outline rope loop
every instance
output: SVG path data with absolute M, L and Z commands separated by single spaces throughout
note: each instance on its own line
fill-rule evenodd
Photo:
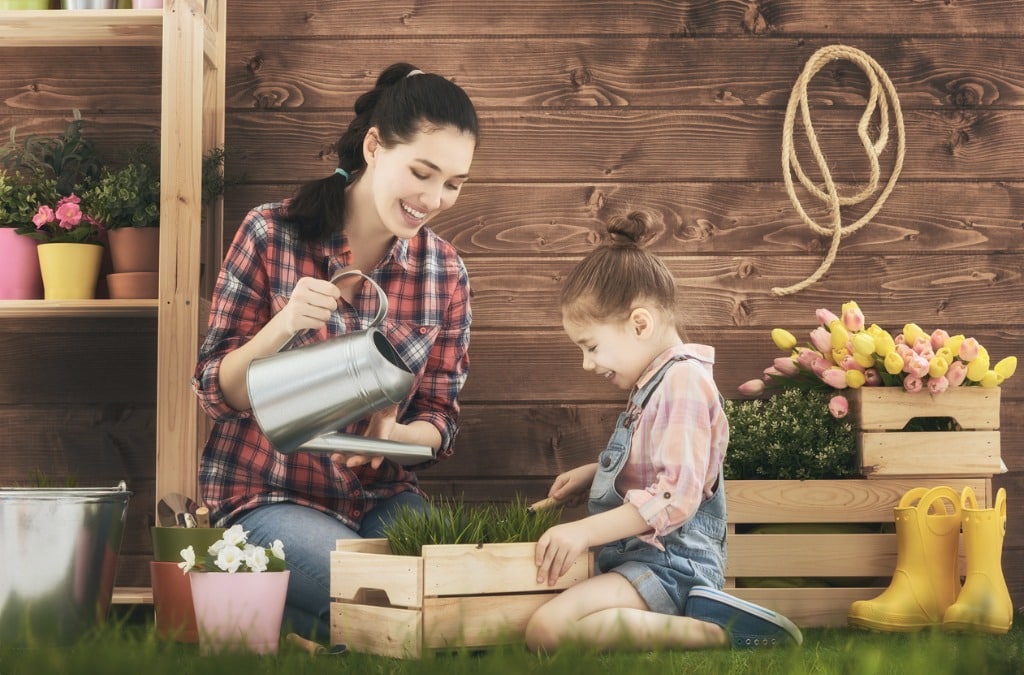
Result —
M 831 237 L 830 249 L 817 270 L 804 280 L 792 286 L 771 288 L 773 295 L 781 296 L 793 294 L 815 283 L 828 271 L 836 256 L 841 238 L 857 231 L 874 217 L 890 195 L 900 175 L 905 155 L 905 138 L 904 121 L 895 87 L 881 66 L 867 54 L 855 48 L 843 45 L 830 45 L 820 49 L 809 59 L 794 86 L 787 106 L 783 128 L 782 163 L 785 186 L 791 202 L 804 223 L 816 234 Z M 857 134 L 870 165 L 870 175 L 867 184 L 853 195 L 840 195 L 818 141 L 811 118 L 807 88 L 810 81 L 828 63 L 836 60 L 850 60 L 861 68 L 869 79 L 870 91 L 866 104 L 857 126 Z M 894 166 L 887 183 L 873 205 L 859 220 L 844 227 L 842 221 L 841 207 L 858 204 L 868 199 L 878 188 L 881 174 L 879 158 L 889 140 L 890 124 L 890 110 L 896 129 L 897 148 Z M 816 186 L 801 166 L 794 147 L 793 138 L 797 108 L 818 169 L 823 179 L 824 189 Z M 793 173 L 810 194 L 828 204 L 831 221 L 828 225 L 820 225 L 808 215 L 795 191 Z M 869 128 L 877 109 L 879 123 L 878 139 L 871 140 Z

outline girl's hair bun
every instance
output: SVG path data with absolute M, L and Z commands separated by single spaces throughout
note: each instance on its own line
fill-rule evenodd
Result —
M 634 246 L 638 247 L 646 241 L 653 226 L 653 221 L 649 213 L 641 211 L 633 211 L 624 216 L 617 216 L 610 219 L 607 228 L 610 245 L 623 247 Z

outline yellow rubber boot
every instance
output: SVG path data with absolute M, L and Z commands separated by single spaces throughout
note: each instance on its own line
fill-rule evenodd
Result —
M 999 635 L 1007 633 L 1012 625 L 1013 609 L 1011 598 L 1002 572 L 1001 561 L 1006 523 L 1006 492 L 1001 487 L 997 493 L 994 509 L 979 508 L 973 491 L 969 486 L 964 488 L 961 497 L 963 537 L 967 561 L 965 581 L 957 601 L 946 610 L 943 621 L 943 628 L 947 630 L 976 632 Z
M 915 488 L 906 493 L 894 510 L 897 545 L 896 567 L 890 585 L 877 598 L 853 602 L 848 612 L 848 622 L 851 626 L 879 631 L 908 632 L 941 624 L 947 608 L 954 603 L 960 590 L 958 555 L 961 515 L 960 496 L 950 487 L 943 486 L 930 489 Z

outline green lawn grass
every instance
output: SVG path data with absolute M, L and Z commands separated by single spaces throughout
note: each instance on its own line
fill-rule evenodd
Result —
M 1024 672 L 1024 615 L 1019 615 L 1011 632 L 1004 636 L 956 635 L 935 630 L 911 634 L 871 633 L 849 629 L 805 630 L 803 647 L 752 651 L 713 650 L 690 652 L 601 653 L 568 649 L 552 655 L 534 655 L 519 646 L 505 646 L 474 653 L 446 653 L 419 660 L 399 660 L 354 653 L 312 656 L 282 640 L 280 653 L 274 656 L 232 655 L 201 656 L 197 647 L 158 640 L 145 609 L 114 615 L 105 626 L 71 646 L 0 647 L 0 675 L 94 674 L 177 675 L 409 674 L 423 673 L 509 675 L 545 673 L 592 675 L 665 675 L 670 673 L 845 674 L 976 674 Z

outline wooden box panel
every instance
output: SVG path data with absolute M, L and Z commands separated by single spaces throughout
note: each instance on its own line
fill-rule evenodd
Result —
M 463 647 L 479 647 L 522 638 L 527 621 L 535 609 L 559 592 L 592 575 L 593 554 L 582 555 L 554 587 L 536 583 L 535 543 L 424 546 L 422 556 L 393 556 L 385 539 L 339 540 L 331 554 L 332 642 L 346 644 L 354 650 L 396 657 L 417 657 L 430 650 Z
M 865 477 L 920 476 L 971 476 L 988 477 L 1006 470 L 1001 457 L 999 424 L 1001 392 L 999 388 L 957 387 L 935 395 L 923 392 L 909 393 L 897 387 L 865 387 L 850 393 L 852 419 L 858 430 L 858 449 L 861 472 Z M 902 430 L 913 418 L 953 418 L 963 430 L 927 432 Z
M 992 504 L 991 479 L 952 477 L 912 480 L 908 479 L 777 481 L 727 481 L 725 485 L 729 512 L 728 558 L 726 572 L 726 589 L 739 597 L 776 610 L 802 627 L 845 626 L 848 607 L 855 600 L 877 597 L 889 583 L 896 563 L 896 537 L 890 532 L 838 531 L 847 526 L 893 524 L 893 509 L 910 488 L 947 485 L 959 493 L 966 486 L 971 486 L 982 506 Z M 750 531 L 754 525 L 768 525 L 772 533 Z

